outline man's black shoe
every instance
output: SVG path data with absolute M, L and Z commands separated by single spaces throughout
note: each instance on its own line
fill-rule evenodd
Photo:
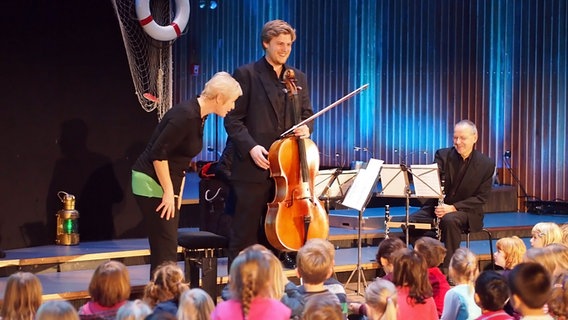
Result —
M 289 269 L 294 269 L 296 268 L 296 264 L 294 259 L 292 259 L 288 253 L 285 252 L 280 255 L 280 260 L 284 268 Z

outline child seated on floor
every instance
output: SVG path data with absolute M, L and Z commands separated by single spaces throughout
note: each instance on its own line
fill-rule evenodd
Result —
M 310 299 L 306 304 L 302 314 L 302 320 L 344 320 L 345 317 L 340 306 L 334 298 L 330 295 L 325 295 L 327 296 L 322 296 L 317 299 Z
M 82 319 L 114 319 L 119 308 L 125 304 L 130 296 L 131 289 L 130 284 L 130 279 L 128 271 L 125 265 L 117 261 L 107 261 L 99 265 L 95 270 L 89 283 L 88 291 L 91 297 L 91 300 L 79 308 L 78 312 Z
M 425 259 L 418 252 L 405 248 L 395 252 L 394 259 L 393 283 L 397 289 L 397 300 L 398 304 L 397 319 L 410 319 L 433 320 L 439 319 L 434 299 L 432 297 L 432 288 L 428 279 L 428 270 Z
M 568 246 L 560 243 L 552 243 L 543 248 L 532 248 L 527 251 L 526 261 L 536 262 L 542 265 L 551 276 L 552 286 L 551 298 L 547 301 L 549 313 L 557 319 L 568 319 L 568 292 L 566 289 L 568 282 Z
M 433 292 L 433 297 L 437 307 L 438 315 L 441 316 L 443 309 L 445 296 L 450 287 L 445 275 L 442 272 L 439 267 L 444 260 L 446 253 L 445 246 L 437 239 L 429 237 L 420 237 L 415 243 L 414 250 L 421 254 L 425 259 L 428 267 L 428 276 Z
M 550 320 L 554 318 L 544 311 L 544 307 L 549 297 L 551 289 L 551 283 L 550 276 L 544 267 L 538 263 L 530 262 L 518 264 L 509 274 L 508 277 L 508 283 L 510 291 L 512 304 L 515 309 L 522 315 L 522 319 L 526 319 L 537 320 L 535 319 Z
M 3 298 L 3 305 L 0 311 L 0 319 L 5 320 L 28 319 L 33 319 L 42 302 L 42 287 L 39 279 L 33 273 L 27 272 L 16 272 L 8 277 Z
M 137 299 L 133 301 L 129 301 L 119 309 L 116 316 L 116 320 L 143 320 L 152 313 L 152 309 L 145 303 L 141 299 Z
M 396 237 L 391 237 L 384 239 L 380 242 L 376 256 L 376 261 L 382 268 L 385 274 L 382 278 L 389 281 L 393 281 L 393 254 L 399 250 L 406 248 L 405 243 L 400 239 Z M 352 314 L 367 315 L 366 310 L 366 305 L 358 303 L 349 303 L 349 312 Z
M 335 302 L 341 309 L 342 305 L 337 295 L 331 292 L 324 286 L 324 282 L 332 276 L 333 272 L 333 266 L 334 264 L 333 257 L 330 253 L 327 240 L 314 238 L 308 240 L 299 250 L 296 257 L 297 269 L 297 273 L 303 284 L 299 289 L 300 293 L 302 294 L 304 306 L 312 299 L 321 299 L 325 298 Z
M 258 250 L 255 246 L 251 246 L 242 251 L 231 264 L 229 277 L 230 295 L 230 299 L 222 302 L 217 305 L 211 315 L 211 319 L 216 320 L 228 319 L 235 320 L 243 319 L 254 320 L 260 319 L 281 320 L 286 320 L 290 318 L 291 310 L 281 302 L 270 297 L 270 278 L 269 263 L 263 250 Z
M 552 243 L 562 243 L 563 236 L 560 227 L 556 223 L 550 222 L 541 222 L 536 224 L 532 229 L 532 237 L 530 240 L 531 246 L 535 248 L 541 248 L 546 246 Z
M 163 313 L 169 313 L 175 316 L 177 312 L 180 297 L 183 292 L 189 290 L 189 286 L 184 280 L 184 271 L 174 262 L 165 262 L 155 269 L 152 280 L 145 286 L 143 300 L 146 303 L 152 308 L 154 314 Z
M 505 278 L 512 268 L 518 264 L 522 262 L 523 257 L 526 252 L 526 248 L 525 244 L 522 239 L 516 236 L 506 237 L 499 239 L 496 243 L 496 248 L 497 250 L 494 254 L 495 265 L 503 268 L 503 274 Z
M 194 288 L 185 292 L 181 295 L 177 315 L 177 320 L 209 320 L 212 312 L 215 306 L 213 301 L 209 294 L 202 289 L 198 288 Z
M 45 302 L 40 306 L 34 319 L 35 320 L 78 320 L 80 319 L 77 311 L 69 301 L 63 300 L 53 300 Z
M 481 315 L 481 310 L 474 301 L 474 282 L 478 274 L 477 257 L 469 249 L 461 247 L 456 250 L 450 261 L 449 270 L 449 275 L 456 285 L 447 292 L 444 302 L 444 307 L 441 319 L 444 320 L 467 319 L 475 319 Z
M 367 315 L 365 319 L 372 320 L 397 320 L 397 290 L 393 283 L 387 280 L 377 278 L 367 286 L 365 293 L 365 302 Z
M 506 279 L 499 273 L 490 270 L 482 272 L 477 278 L 475 282 L 475 301 L 482 311 L 482 315 L 475 320 L 511 320 L 516 319 L 505 311 L 504 308 L 509 299 L 509 289 Z

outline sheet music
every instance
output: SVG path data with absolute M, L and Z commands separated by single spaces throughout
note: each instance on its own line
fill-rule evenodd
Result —
M 381 196 L 390 197 L 406 197 L 406 191 L 407 183 L 408 179 L 407 172 L 401 170 L 401 166 L 398 164 L 383 164 L 381 171 L 381 186 L 382 184 Z
M 355 210 L 362 211 L 368 199 L 370 193 L 377 181 L 381 167 L 384 162 L 384 160 L 370 159 L 366 168 L 364 169 L 360 169 L 342 204 Z
M 415 193 L 417 197 L 432 198 L 438 198 L 442 195 L 441 186 L 438 170 L 438 166 L 435 162 L 434 164 L 424 165 L 415 165 L 411 166 L 413 178 Z
M 314 193 L 319 196 L 323 196 L 331 198 L 343 198 L 354 180 L 354 178 L 357 174 L 357 170 L 342 170 L 341 172 L 333 182 L 325 195 L 323 193 L 324 189 L 332 178 L 336 170 L 335 168 L 330 170 L 320 170 L 315 178 Z

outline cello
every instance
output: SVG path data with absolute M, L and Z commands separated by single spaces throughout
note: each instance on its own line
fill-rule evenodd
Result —
M 287 136 L 274 142 L 270 147 L 268 156 L 271 175 L 275 182 L 275 197 L 273 202 L 269 203 L 265 223 L 265 232 L 268 240 L 272 246 L 281 251 L 298 251 L 308 239 L 315 238 L 327 239 L 329 231 L 329 223 L 327 214 L 322 203 L 314 193 L 314 181 L 319 169 L 319 151 L 314 142 L 308 138 L 292 136 Z M 298 101 L 298 88 L 295 83 L 295 75 L 293 70 L 287 69 L 284 75 L 284 80 L 289 97 L 292 102 L 294 118 L 296 123 L 301 123 L 301 108 Z

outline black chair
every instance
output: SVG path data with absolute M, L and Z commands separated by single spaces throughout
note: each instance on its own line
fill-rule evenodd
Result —
M 495 270 L 494 252 L 493 248 L 493 244 L 492 242 L 493 240 L 491 232 L 487 229 L 483 228 L 479 231 L 471 232 L 468 228 L 468 230 L 461 231 L 465 234 L 466 238 L 466 246 L 469 250 L 470 246 L 470 239 L 472 234 L 481 234 L 483 233 L 487 235 L 490 251 L 490 256 L 491 266 L 492 270 Z
M 216 301 L 217 293 L 217 258 L 221 255 L 222 249 L 227 248 L 229 240 L 225 237 L 208 231 L 182 231 L 178 233 L 178 245 L 183 247 L 186 280 L 189 280 L 191 288 L 201 287 L 205 291 Z

